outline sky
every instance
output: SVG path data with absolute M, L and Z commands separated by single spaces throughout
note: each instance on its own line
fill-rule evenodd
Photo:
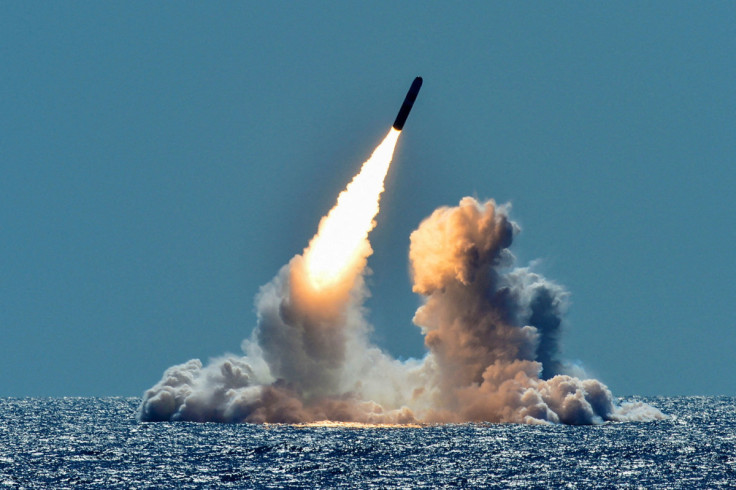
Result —
M 563 357 L 579 363 L 619 395 L 735 395 L 736 307 L 734 292 L 736 233 L 736 5 L 729 2 L 516 3 L 512 2 L 221 2 L 130 2 L 5 2 L 0 13 L 0 396 L 140 396 L 171 365 L 236 352 L 255 326 L 254 295 L 296 254 L 301 253 L 338 195 L 387 132 L 415 75 L 425 82 L 398 144 L 372 239 L 369 314 L 376 343 L 398 358 L 423 357 L 422 335 L 411 320 L 422 299 L 411 292 L 408 259 L 409 234 L 437 207 L 456 205 L 465 195 L 511 204 L 511 218 L 523 228 L 512 249 L 520 265 L 529 265 L 570 291 L 563 343 Z

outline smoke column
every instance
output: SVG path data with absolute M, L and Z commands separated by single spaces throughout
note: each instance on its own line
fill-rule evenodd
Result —
M 662 413 L 643 403 L 616 404 L 609 389 L 599 381 L 573 376 L 580 373 L 558 358 L 560 330 L 568 296 L 564 289 L 527 268 L 516 268 L 509 248 L 520 227 L 510 221 L 506 207 L 465 197 L 458 206 L 436 209 L 411 235 L 409 256 L 415 292 L 425 298 L 413 321 L 423 332 L 428 353 L 422 360 L 397 361 L 372 344 L 363 304 L 368 293 L 364 279 L 368 257 L 373 253 L 367 236 L 374 227 L 386 175 L 400 131 L 392 128 L 320 223 L 318 231 L 303 253 L 292 258 L 256 296 L 257 325 L 251 337 L 243 342 L 244 356 L 226 356 L 212 360 L 205 366 L 197 359 L 169 368 L 157 384 L 145 392 L 137 417 L 142 421 L 172 420 L 267 423 L 306 423 L 322 421 L 395 424 L 487 421 L 494 422 L 589 424 L 609 421 L 661 419 Z

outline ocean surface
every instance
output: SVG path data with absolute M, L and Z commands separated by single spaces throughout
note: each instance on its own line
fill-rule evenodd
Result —
M 669 416 L 667 420 L 652 422 L 610 423 L 598 426 L 461 424 L 414 428 L 356 427 L 330 427 L 195 423 L 138 423 L 135 418 L 139 398 L 0 398 L 0 486 L 11 488 L 216 488 L 355 487 L 365 488 L 510 487 L 736 488 L 736 397 L 642 398 Z

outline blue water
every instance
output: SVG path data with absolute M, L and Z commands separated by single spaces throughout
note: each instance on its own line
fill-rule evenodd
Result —
M 644 423 L 614 423 L 597 426 L 539 426 L 470 424 L 405 428 L 343 428 L 172 423 L 136 423 L 135 414 L 140 398 L 0 398 L 0 485 L 9 488 L 134 488 L 373 487 L 552 487 L 556 486 L 589 487 L 698 488 L 736 487 L 736 398 L 681 397 L 644 399 L 671 417 L 667 420 Z

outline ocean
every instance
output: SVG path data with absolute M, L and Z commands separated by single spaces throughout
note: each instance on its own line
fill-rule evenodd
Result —
M 668 415 L 668 419 L 651 422 L 609 423 L 591 426 L 491 424 L 440 425 L 417 427 L 350 427 L 226 424 L 175 422 L 138 423 L 135 417 L 140 398 L 0 398 L 0 485 L 9 488 L 292 488 L 297 487 L 418 488 L 466 487 L 479 488 L 617 487 L 622 488 L 736 488 L 736 397 L 661 397 L 640 398 Z

